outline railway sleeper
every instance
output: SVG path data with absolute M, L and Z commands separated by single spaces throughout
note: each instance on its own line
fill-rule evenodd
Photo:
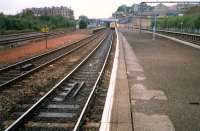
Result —
M 56 96 L 54 97 L 52 101 L 57 102 L 61 101 L 59 102 L 61 102 L 65 100 L 65 99 L 77 85 L 78 83 L 77 82 L 75 83 L 70 86 L 71 85 L 63 87 L 62 90 L 60 90 L 58 91 Z
M 74 74 L 75 77 L 83 78 L 87 75 L 83 73 L 78 73 L 80 74 Z M 87 74 L 88 76 L 88 77 L 95 78 L 93 77 L 97 78 L 98 77 L 98 73 L 94 74 L 89 74 L 91 75 Z
M 2 73 L 0 76 L 1 77 L 15 77 L 19 75 L 21 73 L 14 72 L 11 72 L 7 73 Z M 1 79 L 1 78 L 0 77 L 0 79 Z
M 86 83 L 82 82 L 81 82 L 79 86 L 76 90 L 71 97 L 72 98 L 76 97 L 79 92 L 84 85 Z
M 52 119 L 50 118 L 55 119 L 62 119 L 60 120 L 64 119 L 71 118 L 75 117 L 76 113 L 73 113 L 69 112 L 71 113 L 67 112 L 68 113 L 64 112 L 40 112 L 38 116 L 37 117 L 41 119 L 44 118 L 45 122 L 47 119 Z
M 62 88 L 58 93 L 57 91 L 58 96 L 57 94 L 53 99 L 54 103 L 55 101 L 59 101 L 61 102 L 65 100 L 67 98 L 71 99 L 69 98 L 75 98 L 84 85 L 84 82 L 83 81 L 79 83 L 77 82 L 76 81 L 73 85 L 72 83 L 66 84 L 69 86 Z
M 73 130 L 74 124 L 76 124 L 71 122 L 66 123 L 62 123 L 50 122 L 52 123 L 46 122 L 39 122 L 29 121 L 29 122 L 25 124 L 26 129 L 22 130 L 25 131 L 31 131 L 29 130 L 34 131 L 56 131 L 54 130 L 59 131 L 69 131 Z
M 49 104 L 40 110 L 42 112 L 72 112 L 72 113 L 77 111 L 80 107 L 78 104 L 63 104 L 65 103 L 61 104 L 53 104 L 51 103 Z
M 15 110 L 19 112 L 24 112 L 30 108 L 33 104 L 24 104 L 20 105 L 20 103 L 16 108 Z
M 85 131 L 98 131 L 100 126 L 100 122 L 86 122 L 86 125 L 85 123 L 82 129 Z
M 41 111 L 43 112 L 39 112 L 37 115 L 36 114 L 32 120 L 36 122 L 45 122 L 43 123 L 48 122 L 56 122 L 54 121 L 61 123 L 65 122 L 69 122 L 73 121 L 76 116 L 77 118 L 77 114 L 76 113 L 78 112 L 58 112 L 60 111 L 55 112 L 51 112 Z
M 0 85 L 5 83 L 8 82 L 9 79 L 0 79 Z

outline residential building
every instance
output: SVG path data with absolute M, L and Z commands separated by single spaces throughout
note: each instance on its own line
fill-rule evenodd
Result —
M 166 16 L 169 10 L 168 11 L 168 7 L 163 4 L 159 3 L 161 4 L 156 5 L 154 8 L 154 13 L 160 16 Z
M 71 9 L 67 7 L 62 6 L 60 7 L 52 7 L 36 8 L 28 8 L 23 10 L 23 12 L 30 11 L 32 11 L 35 16 L 40 16 L 44 15 L 53 16 L 62 16 L 70 19 L 74 19 L 74 11 Z
M 179 12 L 179 13 L 183 13 L 192 7 L 197 6 L 197 4 L 183 3 L 179 4 L 178 3 L 176 7 Z

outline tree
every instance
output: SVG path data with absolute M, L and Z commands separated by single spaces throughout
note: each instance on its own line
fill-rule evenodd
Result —
M 25 18 L 32 18 L 34 16 L 32 11 L 30 10 L 26 10 L 28 11 L 23 12 L 21 16 Z
M 86 28 L 87 26 L 87 22 L 83 20 L 80 20 L 79 23 L 79 28 L 82 29 Z
M 117 12 L 122 12 L 126 13 L 127 11 L 127 6 L 126 5 L 122 5 L 118 7 Z
M 75 27 L 75 21 L 61 16 L 34 16 L 31 11 L 26 11 L 21 14 L 13 15 L 15 16 L 9 15 L 5 15 L 2 13 L 0 13 L 0 35 L 8 30 L 14 30 L 12 31 L 19 30 L 25 30 L 40 31 L 42 26 L 46 25 L 51 29 L 64 28 Z
M 5 28 L 5 18 L 3 13 L 0 13 L 0 29 Z

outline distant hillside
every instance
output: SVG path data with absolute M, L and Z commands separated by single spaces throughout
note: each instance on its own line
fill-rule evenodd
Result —
M 185 12 L 185 15 L 189 15 L 200 14 L 200 6 L 196 6 L 191 8 Z

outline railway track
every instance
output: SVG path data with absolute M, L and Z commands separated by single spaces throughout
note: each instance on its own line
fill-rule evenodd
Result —
M 37 34 L 39 32 L 25 32 L 23 33 L 18 33 L 14 34 L 0 35 L 0 39 L 8 38 L 20 36 L 25 35 L 33 34 Z
M 16 44 L 27 41 L 34 40 L 38 40 L 43 39 L 47 37 L 49 38 L 62 35 L 65 33 L 62 31 L 58 31 L 56 32 L 51 32 L 47 33 L 35 32 L 23 33 L 15 34 L 7 35 L 3 35 L 1 36 L 0 34 L 0 46 L 14 46 Z M 95 33 L 100 31 L 104 29 L 105 29 L 105 27 L 101 27 L 99 28 L 93 29 L 93 31 L 91 32 Z
M 34 104 L 27 103 L 22 106 L 22 109 L 18 109 L 18 113 L 17 111 L 16 114 L 23 114 L 7 128 L 6 131 L 19 130 L 31 131 L 58 130 L 72 130 L 76 131 L 80 128 L 85 118 L 87 112 L 91 106 L 91 102 L 98 87 L 98 84 L 103 72 L 109 56 L 111 50 L 114 31 L 110 31 L 107 37 L 101 41 L 95 49 L 72 71 L 53 87 L 53 88 Z
M 113 39 L 113 43 L 109 58 L 102 76 L 97 89 L 93 100 L 92 100 L 90 109 L 87 113 L 85 120 L 80 128 L 80 130 L 87 131 L 99 131 L 99 130 L 101 123 L 103 113 L 106 99 L 107 95 L 107 91 L 108 91 L 111 74 L 112 70 L 115 53 L 116 45 L 116 35 L 114 35 Z
M 200 45 L 200 35 L 198 34 L 193 34 L 181 32 L 170 31 L 164 30 L 157 30 L 158 33 L 173 37 L 177 38 L 178 39 L 193 43 L 193 44 Z M 144 30 L 151 31 L 152 33 L 152 30 L 148 29 L 141 29 Z
M 6 46 L 21 42 L 27 41 L 29 40 L 33 40 L 40 39 L 48 37 L 57 36 L 65 33 L 61 32 L 56 32 L 44 33 L 40 33 L 34 32 L 32 33 L 28 33 L 17 35 L 18 34 L 13 35 L 10 37 L 4 37 L 0 39 L 0 45 L 2 46 Z
M 9 87 L 9 85 L 10 85 L 18 80 L 19 80 L 28 75 L 42 68 L 43 67 L 52 63 L 72 52 L 80 48 L 97 39 L 101 38 L 100 36 L 106 32 L 104 31 L 97 33 L 87 38 L 71 44 L 54 50 L 37 56 L 23 61 L 17 63 L 4 68 L 0 69 L 0 90 L 2 90 Z
M 200 35 L 198 34 L 193 34 L 178 32 L 170 31 L 162 30 L 158 30 L 158 34 L 159 33 L 170 36 L 177 38 L 181 40 L 187 41 L 195 44 L 200 45 Z

